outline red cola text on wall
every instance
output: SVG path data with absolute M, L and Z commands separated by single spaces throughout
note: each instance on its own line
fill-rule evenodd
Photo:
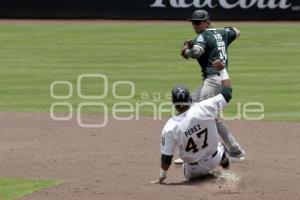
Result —
M 221 7 L 225 9 L 230 9 L 234 8 L 239 7 L 243 9 L 246 9 L 254 7 L 261 9 L 275 9 L 277 8 L 282 9 L 286 9 L 291 7 L 292 5 L 289 0 L 154 0 L 153 4 L 150 5 L 150 7 L 166 7 L 169 5 L 174 8 L 190 8 L 188 7 L 202 8 L 206 7 L 211 8 Z

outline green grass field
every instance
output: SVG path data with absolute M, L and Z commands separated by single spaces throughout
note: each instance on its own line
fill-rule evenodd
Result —
M 5 179 L 1 178 L 0 181 L 0 200 L 12 200 L 18 198 L 20 198 L 24 196 L 32 193 L 49 187 L 54 186 L 59 184 L 59 181 L 47 180 L 34 180 L 14 179 Z
M 91 24 L 16 24 L 0 25 L 0 85 L 0 111 L 17 112 L 48 112 L 52 102 L 64 102 L 64 100 L 53 100 L 50 95 L 50 84 L 54 81 L 70 81 L 76 89 L 76 79 L 81 74 L 92 74 L 99 73 L 107 75 L 109 80 L 109 96 L 103 100 L 93 100 L 92 102 L 105 102 L 110 108 L 115 103 L 120 101 L 113 98 L 111 93 L 113 81 L 129 80 L 135 84 L 136 92 L 130 102 L 142 102 L 141 97 L 145 92 L 166 94 L 176 84 L 184 84 L 194 91 L 201 82 L 200 70 L 195 60 L 183 60 L 178 53 L 184 40 L 194 37 L 194 33 L 189 23 L 144 23 L 123 23 L 119 24 L 115 23 Z M 233 116 L 237 111 L 237 103 L 260 102 L 265 106 L 265 120 L 294 121 L 300 121 L 300 80 L 299 76 L 300 72 L 298 57 L 300 53 L 300 23 L 213 23 L 213 27 L 223 27 L 229 25 L 234 25 L 240 29 L 242 33 L 241 38 L 232 44 L 229 51 L 230 63 L 229 68 L 234 90 L 234 98 L 226 112 L 229 116 Z M 84 94 L 89 95 L 101 93 L 100 82 L 96 80 L 83 82 Z M 75 89 L 73 97 L 66 101 L 71 102 L 75 109 L 78 103 L 88 101 L 79 99 Z M 68 93 L 65 87 L 57 87 L 55 92 L 62 95 Z M 152 107 L 142 109 L 143 115 L 151 115 Z M 122 92 L 120 87 L 117 94 L 127 94 L 126 88 Z M 95 112 L 95 109 L 86 109 L 85 112 Z M 64 107 L 56 111 L 63 112 Z M 158 103 L 168 100 L 162 99 Z

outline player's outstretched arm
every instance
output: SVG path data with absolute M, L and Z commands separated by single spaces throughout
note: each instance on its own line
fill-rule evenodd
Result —
M 240 37 L 240 33 L 241 34 L 239 29 L 234 27 L 225 27 L 225 29 L 227 37 L 229 44 Z
M 236 35 L 236 39 L 238 39 L 239 38 L 241 33 L 239 29 L 234 27 L 233 28 L 234 32 L 235 30 Z
M 228 103 L 231 100 L 232 96 L 232 89 L 228 87 L 222 86 L 222 89 L 221 94 L 219 94 L 213 97 L 197 103 L 195 103 L 195 113 L 200 117 L 198 118 L 214 119 L 219 113 Z
M 221 93 L 226 102 L 229 103 L 230 99 L 231 101 L 232 95 L 232 89 L 229 87 L 227 87 L 223 86 L 222 89 Z
M 166 155 L 162 154 L 161 157 L 161 169 L 160 173 L 159 178 L 157 181 L 153 181 L 150 183 L 157 183 L 162 184 L 164 180 L 165 180 L 167 176 L 167 172 L 172 162 L 173 155 Z
M 160 148 L 161 154 L 161 168 L 159 178 L 157 181 L 153 181 L 149 183 L 157 183 L 162 184 L 165 179 L 166 179 L 167 175 L 167 171 L 172 162 L 173 155 L 176 147 L 176 141 L 174 138 L 172 129 L 170 129 L 169 120 L 163 129 L 161 137 L 161 144 Z
M 185 41 L 184 45 L 181 50 L 181 54 L 183 58 L 187 59 L 192 58 L 196 59 L 200 57 L 203 53 L 204 55 L 204 49 L 201 45 L 197 44 L 192 40 L 187 40 L 189 41 Z

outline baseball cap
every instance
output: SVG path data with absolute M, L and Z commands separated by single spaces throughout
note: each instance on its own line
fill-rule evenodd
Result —
M 210 16 L 208 12 L 204 10 L 195 10 L 193 13 L 191 18 L 187 20 L 190 21 L 205 21 L 210 20 Z

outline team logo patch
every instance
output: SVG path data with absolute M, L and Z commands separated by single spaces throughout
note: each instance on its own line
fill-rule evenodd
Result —
M 204 42 L 204 39 L 202 35 L 199 35 L 197 39 L 197 42 Z

